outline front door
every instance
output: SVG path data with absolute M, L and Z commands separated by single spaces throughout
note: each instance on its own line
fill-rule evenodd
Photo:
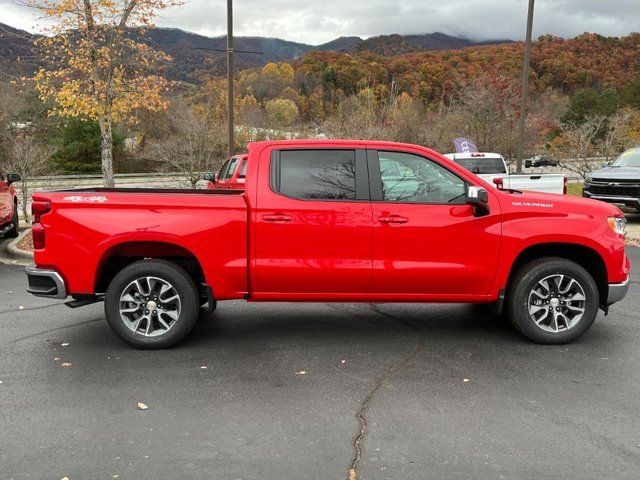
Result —
M 282 149 L 262 152 L 269 156 L 270 171 L 260 170 L 257 206 L 254 212 L 255 240 L 254 272 L 252 290 L 257 294 L 280 294 L 302 298 L 316 298 L 329 297 L 333 294 L 344 295 L 366 293 L 370 287 L 372 271 L 371 255 L 372 247 L 372 220 L 368 189 L 366 154 L 365 150 L 347 149 Z
M 491 212 L 488 216 L 476 217 L 472 207 L 466 204 L 467 182 L 440 163 L 416 153 L 368 150 L 373 220 L 373 271 L 372 292 L 380 294 L 411 294 L 427 298 L 455 299 L 460 296 L 486 295 L 494 278 L 499 253 L 501 230 L 499 204 L 492 194 L 490 202 Z

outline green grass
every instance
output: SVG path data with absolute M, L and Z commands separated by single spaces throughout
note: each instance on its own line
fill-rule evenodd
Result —
M 582 183 L 568 183 L 567 186 L 567 194 L 571 195 L 580 196 L 582 195 L 583 186 Z

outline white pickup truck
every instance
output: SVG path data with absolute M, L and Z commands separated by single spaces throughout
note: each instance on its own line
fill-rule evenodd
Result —
M 502 155 L 495 153 L 451 153 L 445 154 L 446 157 L 470 171 L 488 182 L 497 184 L 499 188 L 518 190 L 524 190 L 560 194 L 566 193 L 566 178 L 564 174 L 514 174 L 509 172 L 505 161 Z

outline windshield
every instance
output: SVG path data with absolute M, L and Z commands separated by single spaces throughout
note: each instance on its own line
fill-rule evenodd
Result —
M 478 158 L 471 158 L 455 159 L 454 161 L 466 169 L 475 174 L 501 174 L 506 173 L 504 163 L 501 157 L 480 157 Z
M 640 149 L 632 149 L 634 150 L 629 150 L 620 155 L 617 159 L 612 162 L 611 166 L 616 167 L 640 167 Z

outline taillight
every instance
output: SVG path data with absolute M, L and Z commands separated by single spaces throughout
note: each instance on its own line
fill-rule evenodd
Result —
M 32 214 L 33 218 L 32 231 L 33 245 L 34 249 L 41 249 L 45 248 L 45 231 L 43 226 L 40 222 L 41 216 L 47 213 L 51 210 L 51 206 L 50 202 L 46 201 L 34 200 L 32 203 Z
M 33 223 L 39 223 L 42 215 L 49 212 L 51 209 L 51 205 L 49 201 L 44 201 L 34 200 L 32 203 L 32 207 Z
M 45 246 L 45 231 L 43 226 L 39 223 L 34 223 L 32 226 L 32 233 L 33 245 L 34 249 L 43 249 Z

